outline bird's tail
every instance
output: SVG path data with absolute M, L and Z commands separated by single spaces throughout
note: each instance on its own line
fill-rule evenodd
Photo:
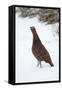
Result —
M 54 65 L 53 63 L 49 65 L 51 65 L 52 68 Z

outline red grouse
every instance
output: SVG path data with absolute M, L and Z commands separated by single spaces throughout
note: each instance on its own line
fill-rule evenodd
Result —
M 33 39 L 32 52 L 38 61 L 37 67 L 38 66 L 40 65 L 41 68 L 41 61 L 45 61 L 45 62 L 50 64 L 50 66 L 54 66 L 52 62 L 51 58 L 48 52 L 40 40 L 40 38 L 39 38 L 35 28 L 34 26 L 30 27 L 31 30 L 33 35 Z

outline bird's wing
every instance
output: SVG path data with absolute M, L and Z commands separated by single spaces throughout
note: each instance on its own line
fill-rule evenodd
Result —
M 43 44 L 38 43 L 38 44 L 33 47 L 33 51 L 36 52 L 34 53 L 40 56 L 48 56 L 49 55 L 47 50 L 46 49 Z

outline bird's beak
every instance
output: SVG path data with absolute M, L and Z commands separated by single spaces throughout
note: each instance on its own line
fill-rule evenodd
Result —
M 29 28 L 32 29 L 32 27 Z

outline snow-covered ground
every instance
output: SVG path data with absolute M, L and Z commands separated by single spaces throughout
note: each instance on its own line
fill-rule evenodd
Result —
M 57 23 L 53 25 L 46 25 L 46 23 L 41 22 L 40 23 L 36 17 L 32 18 L 31 19 L 27 17 L 28 18 L 24 18 L 18 17 L 17 13 L 16 16 L 16 83 L 29 82 L 42 81 L 40 82 L 45 81 L 55 81 L 59 79 L 59 48 L 58 35 L 53 32 L 53 31 L 57 29 L 58 25 L 58 23 Z M 37 61 L 33 54 L 32 53 L 32 44 L 33 40 L 32 33 L 30 29 L 31 26 L 35 26 L 36 28 L 36 32 L 37 30 L 38 36 L 39 36 L 41 41 L 48 51 L 51 57 L 52 61 L 54 65 L 54 67 L 52 67 L 48 64 L 44 62 L 42 62 L 42 67 L 40 68 L 41 67 L 37 67 Z

